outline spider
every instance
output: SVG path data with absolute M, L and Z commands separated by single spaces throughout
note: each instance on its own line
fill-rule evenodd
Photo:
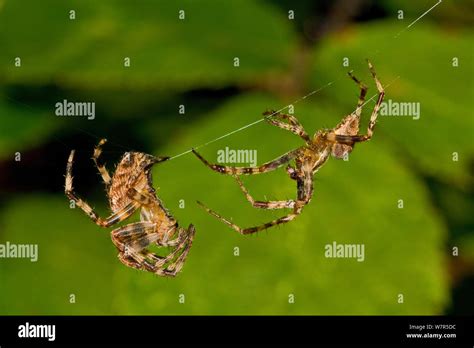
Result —
M 192 224 L 186 229 L 179 227 L 177 222 L 170 214 L 156 195 L 152 184 L 151 169 L 154 164 L 166 161 L 170 157 L 156 157 L 148 154 L 137 152 L 126 152 L 121 159 L 112 178 L 105 167 L 97 162 L 102 151 L 102 147 L 107 141 L 103 138 L 95 148 L 92 158 L 104 182 L 112 214 L 104 220 L 84 201 L 77 196 L 73 189 L 72 168 L 75 150 L 71 151 L 67 164 L 65 184 L 65 195 L 78 206 L 98 225 L 106 228 L 116 224 L 128 218 L 140 208 L 140 221 L 128 224 L 117 228 L 111 232 L 112 241 L 119 251 L 118 258 L 124 264 L 133 268 L 149 271 L 161 276 L 176 276 L 183 266 L 192 244 L 195 232 L 195 228 Z M 159 256 L 147 249 L 153 243 L 161 247 L 171 247 L 171 252 L 165 257 Z
M 379 109 L 384 97 L 384 89 L 377 77 L 375 70 L 371 63 L 367 60 L 369 68 L 378 90 L 378 98 L 370 119 L 366 135 L 358 134 L 361 114 L 367 91 L 367 87 L 350 72 L 348 73 L 352 80 L 356 82 L 360 90 L 360 94 L 356 109 L 353 113 L 347 116 L 333 129 L 317 131 L 312 138 L 308 135 L 298 120 L 293 116 L 270 111 L 264 112 L 265 120 L 271 124 L 291 132 L 306 141 L 304 145 L 258 167 L 232 167 L 214 164 L 210 163 L 193 149 L 193 153 L 207 166 L 216 172 L 233 176 L 247 199 L 255 208 L 268 209 L 292 209 L 289 214 L 262 225 L 246 228 L 242 228 L 228 220 L 198 201 L 197 203 L 210 214 L 223 222 L 238 232 L 245 235 L 257 232 L 279 224 L 288 223 L 301 213 L 303 209 L 311 200 L 313 193 L 313 176 L 326 162 L 330 156 L 341 159 L 348 155 L 353 149 L 356 143 L 369 141 L 372 137 Z M 295 166 L 288 164 L 286 170 L 290 178 L 296 181 L 297 191 L 297 196 L 295 200 L 291 199 L 279 201 L 258 201 L 253 198 L 240 180 L 240 175 L 248 175 L 259 174 L 272 171 L 293 160 L 295 161 Z

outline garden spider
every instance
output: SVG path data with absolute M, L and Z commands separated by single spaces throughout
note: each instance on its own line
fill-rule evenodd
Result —
M 73 189 L 72 165 L 75 151 L 71 151 L 67 164 L 65 186 L 65 195 L 78 206 L 98 225 L 102 227 L 109 227 L 130 217 L 136 210 L 140 209 L 140 222 L 135 222 L 119 227 L 112 231 L 111 236 L 113 242 L 119 251 L 118 258 L 124 264 L 131 267 L 152 272 L 161 276 L 175 276 L 182 268 L 193 241 L 195 230 L 194 226 L 190 225 L 187 230 L 178 226 L 177 222 L 170 214 L 156 195 L 152 185 L 151 168 L 156 163 L 166 161 L 169 157 L 158 157 L 138 152 L 128 152 L 124 154 L 111 178 L 105 166 L 98 163 L 98 159 L 102 151 L 102 146 L 107 140 L 102 138 L 94 151 L 92 158 L 105 184 L 108 198 L 112 213 L 108 218 L 103 219 L 84 201 L 77 196 Z M 171 247 L 171 252 L 165 257 L 158 256 L 147 248 L 153 243 L 162 247 Z
M 270 111 L 264 113 L 266 121 L 278 127 L 289 131 L 302 138 L 306 144 L 258 167 L 232 167 L 214 164 L 210 163 L 193 149 L 193 153 L 207 166 L 218 173 L 232 175 L 237 181 L 246 198 L 255 208 L 268 209 L 292 209 L 291 213 L 262 225 L 243 229 L 207 207 L 202 203 L 198 202 L 206 211 L 226 224 L 241 234 L 251 234 L 271 227 L 275 225 L 286 223 L 294 219 L 311 200 L 313 193 L 313 176 L 331 155 L 337 158 L 343 158 L 350 153 L 357 142 L 363 142 L 371 139 L 377 119 L 378 112 L 384 97 L 384 89 L 377 77 L 371 62 L 367 61 L 378 91 L 378 98 L 370 119 L 366 135 L 358 135 L 361 113 L 367 91 L 367 87 L 349 72 L 349 76 L 357 83 L 360 89 L 360 95 L 356 110 L 341 121 L 334 129 L 317 131 L 312 138 L 308 135 L 298 120 L 293 116 Z M 291 179 L 295 180 L 297 184 L 297 200 L 269 201 L 258 201 L 253 198 L 240 180 L 239 176 L 264 173 L 278 168 L 295 159 L 295 166 L 289 164 L 286 170 Z

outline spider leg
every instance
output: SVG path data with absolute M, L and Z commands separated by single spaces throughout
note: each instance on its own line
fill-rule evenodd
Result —
M 187 256 L 191 248 L 195 233 L 195 229 L 193 225 L 190 225 L 187 230 L 180 228 L 180 235 L 186 235 L 186 237 L 176 248 L 172 253 L 163 258 L 159 257 L 151 252 L 144 254 L 149 257 L 155 261 L 155 263 L 151 263 L 147 261 L 145 261 L 144 265 L 146 269 L 161 276 L 166 276 L 173 277 L 177 275 L 181 270 L 184 265 Z M 175 260 L 175 258 L 178 254 L 178 256 Z M 164 265 L 169 264 L 166 266 Z
M 135 222 L 118 228 L 112 231 L 111 235 L 112 241 L 117 248 L 121 252 L 125 252 L 125 248 L 131 248 L 135 250 L 139 251 L 145 248 L 150 244 L 154 242 L 159 239 L 160 235 L 156 231 L 156 224 L 151 222 Z
M 357 135 L 359 132 L 360 120 L 362 111 L 362 107 L 364 104 L 367 91 L 367 87 L 352 74 L 352 72 L 348 72 L 349 77 L 359 86 L 360 90 L 360 95 L 357 104 L 356 110 L 352 113 L 346 116 L 334 129 L 334 134 L 349 135 Z M 354 144 L 338 143 L 333 145 L 332 152 L 333 156 L 337 158 L 343 158 L 352 151 Z
M 181 240 L 179 244 L 171 253 L 164 257 L 159 256 L 145 248 L 155 242 L 160 238 L 160 234 L 155 232 L 156 224 L 149 222 L 137 222 L 118 228 L 112 232 L 112 240 L 119 250 L 119 260 L 127 266 L 143 270 L 147 270 L 162 276 L 175 276 L 182 268 L 188 253 L 192 245 L 192 242 L 195 232 L 193 224 L 187 230 L 180 228 L 180 232 Z M 163 266 L 168 263 L 167 267 Z
M 242 228 L 228 220 L 206 206 L 202 202 L 196 201 L 200 206 L 210 214 L 223 222 L 227 225 L 243 235 L 250 234 L 264 230 L 269 228 L 275 225 L 286 223 L 292 220 L 301 213 L 301 209 L 296 209 L 291 213 L 267 223 L 258 226 L 247 228 Z
M 374 68 L 370 61 L 367 60 L 369 67 L 369 68 L 374 79 L 377 87 L 378 92 L 379 92 L 377 101 L 375 105 L 370 118 L 369 125 L 367 131 L 367 139 L 365 140 L 369 140 L 372 136 L 373 132 L 377 120 L 378 112 L 379 110 L 384 97 L 385 93 L 384 89 L 377 76 Z
M 129 197 L 137 202 L 139 202 L 142 208 L 142 222 L 147 223 L 153 224 L 155 229 L 157 225 L 148 220 L 149 218 L 147 205 L 148 207 L 152 202 L 154 197 L 148 192 L 143 191 L 139 191 L 134 188 L 130 188 L 127 192 L 128 197 Z M 182 232 L 186 232 L 186 230 L 180 228 L 178 236 L 175 239 L 169 240 L 167 238 L 175 234 L 176 228 L 168 230 L 168 233 L 156 240 L 157 244 L 161 246 L 170 247 L 178 245 L 187 236 Z
M 252 206 L 256 208 L 267 209 L 276 209 L 293 208 L 295 204 L 295 201 L 290 199 L 291 200 L 275 201 L 256 201 L 249 193 L 247 189 L 243 184 L 239 177 L 235 177 L 236 180 L 239 185 L 239 186 L 247 199 L 252 205 Z
M 372 75 L 374 79 L 379 93 L 377 101 L 372 112 L 367 130 L 367 134 L 363 135 L 357 134 L 359 135 L 336 134 L 332 140 L 338 143 L 348 145 L 352 145 L 357 142 L 363 142 L 371 139 L 375 126 L 377 119 L 378 113 L 385 94 L 385 92 L 382 85 L 378 79 L 374 68 L 370 61 L 367 61 Z
M 356 143 L 358 142 L 362 142 L 366 141 L 370 139 L 367 135 L 340 135 L 336 134 L 334 138 L 334 141 L 339 144 L 342 144 L 352 146 Z
M 245 175 L 258 174 L 268 172 L 276 169 L 295 158 L 300 150 L 298 149 L 289 152 L 277 158 L 258 167 L 235 167 L 219 165 L 210 163 L 197 152 L 193 148 L 192 152 L 207 166 L 211 169 L 217 172 L 222 174 L 237 175 Z
M 69 157 L 66 170 L 65 191 L 66 196 L 71 200 L 73 200 L 77 206 L 81 208 L 97 225 L 104 227 L 108 227 L 125 219 L 132 215 L 137 209 L 140 205 L 137 201 L 132 202 L 123 208 L 104 219 L 100 217 L 93 209 L 90 205 L 77 196 L 73 189 L 72 165 L 75 151 L 72 150 Z
M 178 235 L 176 238 L 168 240 L 159 240 L 158 243 L 160 246 L 169 247 L 173 247 L 179 244 L 185 239 L 187 238 L 187 230 L 183 229 L 184 228 L 179 228 L 178 231 Z M 173 235 L 174 233 L 170 234 Z
M 159 268 L 155 273 L 166 276 L 170 276 L 174 277 L 178 273 L 180 272 L 183 267 L 184 263 L 192 245 L 193 240 L 195 232 L 195 229 L 193 225 L 190 225 L 187 230 L 182 229 L 187 232 L 188 239 L 187 237 L 187 243 L 182 246 L 183 250 L 181 254 L 178 258 L 168 265 L 165 269 Z
M 287 172 L 290 178 L 294 180 L 297 180 L 297 172 L 295 168 L 290 164 L 289 164 L 286 169 Z
M 271 110 L 263 113 L 266 117 L 265 116 L 265 121 L 280 128 L 287 130 L 300 137 L 306 142 L 310 142 L 310 138 L 304 129 L 302 125 L 297 119 L 297 118 L 291 115 L 281 113 L 276 111 Z M 283 122 L 280 120 L 274 119 L 277 118 L 284 119 L 289 121 L 289 123 Z
M 304 206 L 310 202 L 313 192 L 313 186 L 312 171 L 305 171 L 302 178 L 298 177 L 296 178 L 297 182 L 297 195 L 298 199 L 293 203 L 293 212 L 265 224 L 248 228 L 242 228 L 228 220 L 198 201 L 197 203 L 210 214 L 223 222 L 227 225 L 243 235 L 250 234 L 261 231 L 276 225 L 286 223 L 293 220 L 293 219 L 300 214 Z M 330 154 L 327 152 L 326 157 Z M 242 190 L 246 189 L 241 186 Z
M 108 141 L 105 139 L 101 139 L 98 144 L 95 148 L 93 154 L 92 160 L 93 160 L 102 178 L 104 183 L 107 187 L 110 185 L 111 181 L 111 177 L 108 172 L 104 164 L 102 164 L 102 165 L 98 163 L 98 159 L 100 156 L 102 152 L 102 146 Z
M 357 118 L 360 118 L 362 110 L 362 105 L 364 104 L 366 95 L 367 93 L 367 86 L 366 86 L 351 73 L 353 72 L 348 72 L 348 74 L 353 81 L 359 86 L 360 90 L 360 95 L 359 97 L 355 114 Z
M 142 265 L 138 262 L 134 260 L 131 256 L 122 252 L 121 251 L 118 255 L 119 260 L 125 265 L 129 267 L 141 270 L 142 269 Z
M 148 192 L 143 191 L 139 191 L 134 188 L 130 188 L 127 193 L 130 198 L 140 203 L 142 207 L 142 219 L 149 219 L 148 211 L 147 207 L 152 203 L 154 197 Z M 178 236 L 174 239 L 168 240 L 167 237 L 175 235 L 176 227 L 167 231 L 169 232 L 157 240 L 157 244 L 161 246 L 168 247 L 173 247 L 177 245 L 183 241 L 187 237 L 185 229 L 179 228 L 178 232 Z M 146 220 L 142 222 L 146 222 L 150 223 L 152 222 Z M 165 209 L 163 206 L 162 208 L 164 211 Z

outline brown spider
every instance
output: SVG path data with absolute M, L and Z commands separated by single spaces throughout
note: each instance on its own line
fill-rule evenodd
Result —
M 192 224 L 186 229 L 179 227 L 177 222 L 170 214 L 156 195 L 152 185 L 151 168 L 156 163 L 165 161 L 170 157 L 158 157 L 138 152 L 128 152 L 124 154 L 111 178 L 105 166 L 98 163 L 98 159 L 102 151 L 102 145 L 106 143 L 106 139 L 102 139 L 94 151 L 92 158 L 105 184 L 112 214 L 106 219 L 101 218 L 88 204 L 77 196 L 73 190 L 72 166 L 75 150 L 71 151 L 67 164 L 65 186 L 65 195 L 72 200 L 98 225 L 102 227 L 109 227 L 130 217 L 136 210 L 140 209 L 140 222 L 136 222 L 116 228 L 111 234 L 112 240 L 119 252 L 119 260 L 127 266 L 152 272 L 161 276 L 175 276 L 182 268 L 193 241 L 195 229 Z M 171 247 L 172 251 L 165 257 L 158 256 L 146 248 L 153 243 L 162 247 Z
M 356 110 L 344 118 L 334 129 L 317 131 L 312 139 L 294 116 L 268 111 L 264 113 L 266 121 L 280 128 L 285 129 L 302 138 L 306 144 L 258 167 L 233 167 L 211 164 L 193 149 L 193 153 L 207 166 L 218 173 L 232 175 L 237 181 L 246 198 L 255 208 L 270 209 L 293 209 L 289 214 L 262 225 L 243 229 L 207 207 L 202 203 L 198 202 L 206 211 L 240 233 L 249 234 L 260 231 L 279 224 L 286 223 L 294 219 L 311 200 L 313 193 L 313 176 L 331 155 L 337 158 L 342 158 L 351 152 L 356 142 L 363 142 L 371 139 L 376 122 L 379 109 L 384 97 L 384 90 L 376 75 L 375 71 L 371 63 L 367 61 L 378 90 L 378 99 L 372 112 L 367 131 L 367 135 L 358 135 L 361 113 L 367 91 L 367 87 L 349 72 L 349 76 L 357 83 L 360 89 L 360 95 Z M 297 200 L 271 201 L 256 201 L 244 186 L 239 177 L 241 175 L 247 175 L 265 173 L 276 169 L 295 159 L 295 167 L 289 164 L 286 170 L 291 179 L 295 180 L 297 184 Z M 280 119 L 270 119 L 274 116 Z

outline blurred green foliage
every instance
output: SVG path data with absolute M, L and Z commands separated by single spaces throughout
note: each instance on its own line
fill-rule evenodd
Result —
M 90 1 L 71 1 L 51 0 L 48 7 L 37 1 L 6 1 L 1 13 L 0 30 L 0 42 L 3 48 L 0 63 L 6 81 L 38 84 L 53 81 L 62 85 L 92 89 L 121 87 L 163 89 L 167 91 L 185 91 L 191 88 L 210 86 L 214 88 L 238 82 L 253 84 L 256 78 L 271 74 L 282 73 L 287 66 L 292 52 L 296 47 L 296 38 L 289 25 L 276 9 L 254 1 L 238 1 L 218 2 L 210 0 L 165 2 L 142 1 L 139 5 L 128 1 L 118 0 L 101 3 Z M 22 69 L 16 69 L 12 63 L 12 57 L 22 57 Z M 124 69 L 124 57 L 130 57 L 132 69 Z M 231 63 L 236 56 L 240 58 L 240 69 L 235 69 Z M 178 20 L 180 9 L 185 9 L 185 20 Z M 70 20 L 69 12 L 73 8 L 76 20 Z M 16 25 L 21 12 L 21 22 L 29 25 Z M 29 11 L 21 11 L 26 5 Z
M 183 272 L 175 279 L 165 279 L 121 265 L 107 231 L 96 226 L 78 209 L 71 209 L 58 184 L 57 193 L 10 193 L 0 212 L 0 242 L 39 243 L 39 261 L 0 259 L 0 314 L 441 314 L 450 305 L 448 264 L 453 261 L 449 249 L 456 244 L 472 261 L 474 241 L 472 230 L 454 237 L 448 229 L 448 218 L 464 225 L 473 201 L 464 199 L 473 176 L 469 171 L 474 152 L 474 124 L 469 104 L 473 97 L 471 31 L 460 27 L 454 33 L 423 21 L 394 39 L 421 11 L 408 12 L 404 21 L 396 21 L 392 1 L 382 2 L 391 15 L 381 21 L 353 24 L 326 37 L 314 47 L 304 46 L 281 4 L 249 1 L 181 1 L 173 3 L 142 1 L 140 7 L 127 1 L 100 2 L 84 1 L 64 2 L 0 1 L 0 121 L 0 158 L 9 163 L 13 152 L 35 149 L 64 135 L 77 133 L 77 127 L 95 136 L 112 139 L 111 145 L 163 155 L 175 155 L 259 119 L 262 110 L 277 109 L 332 81 L 331 85 L 295 105 L 295 112 L 309 133 L 335 125 L 356 107 L 358 88 L 346 75 L 348 69 L 370 86 L 369 97 L 375 90 L 364 59 L 371 58 L 382 82 L 387 85 L 387 100 L 421 102 L 421 118 L 380 116 L 373 141 L 357 146 L 347 162 L 332 159 L 316 174 L 314 199 L 294 222 L 245 238 L 199 209 L 195 203 L 197 198 L 245 228 L 283 215 L 285 211 L 264 211 L 251 208 L 233 179 L 210 171 L 190 153 L 154 168 L 154 181 L 158 194 L 183 227 L 193 223 L 198 231 Z M 208 159 L 215 162 L 217 150 L 225 148 L 258 150 L 258 163 L 266 162 L 302 144 L 298 137 L 263 122 L 199 150 Z M 253 196 L 260 200 L 294 198 L 297 188 L 282 169 L 268 174 L 243 178 Z M 108 213 L 98 175 L 94 177 L 94 188 L 86 187 L 80 168 L 91 167 L 89 137 L 79 149 L 74 174 L 78 192 L 104 215 Z M 100 115 L 93 121 L 54 117 L 54 101 L 70 98 L 97 100 Z M 324 246 L 333 242 L 365 244 L 365 260 L 324 258 Z M 44 160 L 51 163 L 49 175 L 62 181 L 69 142 L 61 138 L 62 153 L 46 153 Z M 186 99 L 198 89 L 217 91 L 228 87 L 238 89 L 238 94 L 203 106 L 199 97 Z M 441 212 L 425 179 L 427 175 L 448 184 L 440 201 L 446 209 Z M 56 89 L 29 107 L 28 94 L 51 84 Z M 123 141 L 115 131 L 146 138 L 147 148 Z M 188 100 L 186 115 L 177 115 L 177 106 L 184 99 Z M 362 117 L 365 126 L 373 103 L 367 103 Z M 178 10 L 186 9 L 186 20 L 178 20 Z M 22 68 L 12 65 L 16 56 L 22 57 Z M 130 56 L 132 66 L 124 69 L 123 58 Z M 76 9 L 76 21 L 69 20 L 69 9 Z M 233 67 L 233 57 L 240 57 L 240 68 Z M 452 57 L 459 57 L 459 68 L 452 67 Z M 452 152 L 459 153 L 459 162 L 452 162 Z M 69 303 L 69 294 L 76 294 L 76 304 Z M 288 294 L 295 294 L 295 304 L 288 303 Z M 350 67 L 342 66 L 343 57 L 349 58 Z M 178 303 L 179 294 L 185 294 L 185 304 Z M 399 198 L 404 200 L 404 209 L 397 208 Z M 404 295 L 404 304 L 397 303 L 399 293 Z M 179 207 L 179 200 L 185 200 L 185 209 Z M 104 157 L 117 153 L 105 151 Z M 112 159 L 106 158 L 112 171 Z

